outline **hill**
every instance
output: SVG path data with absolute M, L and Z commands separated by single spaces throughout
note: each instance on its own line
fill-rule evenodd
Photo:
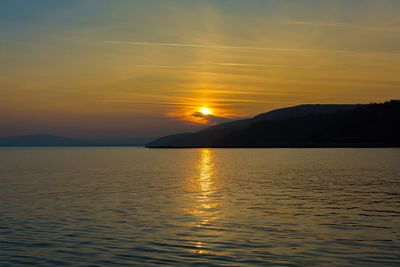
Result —
M 146 138 L 131 138 L 125 139 L 117 138 L 95 139 L 76 139 L 57 136 L 45 134 L 39 134 L 37 135 L 11 136 L 12 137 L 0 137 L 0 147 L 32 147 L 36 146 L 40 147 L 73 146 L 143 146 L 152 139 Z
M 381 104 L 355 105 L 303 105 L 271 111 L 247 120 L 236 121 L 219 125 L 205 129 L 196 133 L 189 133 L 164 137 L 146 145 L 151 148 L 213 147 L 343 147 L 396 146 L 400 145 L 400 101 L 391 101 Z
M 54 146 L 88 146 L 94 144 L 86 141 L 62 137 L 51 135 L 41 134 L 43 135 L 28 135 L 20 136 L 4 137 L 0 138 L 0 146 L 49 146 L 47 147 Z

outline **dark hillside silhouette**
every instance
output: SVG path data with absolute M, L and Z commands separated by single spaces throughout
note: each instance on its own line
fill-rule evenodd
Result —
M 352 105 L 333 110 L 334 105 L 306 105 L 274 111 L 257 116 L 245 124 L 241 121 L 243 127 L 227 129 L 223 132 L 214 137 L 210 128 L 194 134 L 186 134 L 180 138 L 174 140 L 166 138 L 157 140 L 147 146 L 150 147 L 252 147 L 376 147 L 383 146 L 396 147 L 400 146 L 400 101 L 393 100 L 382 104 Z M 282 117 L 282 111 L 289 115 Z M 275 117 L 267 116 L 273 113 Z M 205 136 L 206 131 L 211 131 Z
M 224 123 L 210 127 L 195 133 L 188 133 L 166 136 L 152 142 L 147 146 L 152 147 L 166 147 L 170 146 L 175 147 L 175 146 L 182 147 L 205 147 L 212 146 L 232 132 L 243 130 L 257 122 L 277 120 L 292 118 L 308 115 L 317 114 L 325 114 L 334 112 L 354 109 L 358 105 L 317 105 L 314 104 L 310 105 L 303 105 L 279 109 L 264 113 L 252 118 Z

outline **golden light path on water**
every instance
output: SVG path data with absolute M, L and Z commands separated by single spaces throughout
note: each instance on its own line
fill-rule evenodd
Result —
M 209 195 L 212 188 L 213 183 L 212 179 L 213 155 L 211 150 L 209 149 L 201 149 L 200 151 L 199 172 L 199 181 L 205 200 L 208 200 L 208 195 Z
M 217 190 L 216 185 L 214 165 L 214 152 L 210 149 L 200 149 L 198 153 L 197 171 L 191 185 L 195 193 L 193 205 L 187 212 L 194 217 L 193 228 L 201 228 L 201 230 L 206 230 L 206 233 L 209 225 L 218 218 L 218 208 L 220 205 L 219 201 L 215 194 Z M 195 244 L 197 249 L 196 253 L 203 254 L 207 254 L 206 247 L 202 241 L 198 240 Z

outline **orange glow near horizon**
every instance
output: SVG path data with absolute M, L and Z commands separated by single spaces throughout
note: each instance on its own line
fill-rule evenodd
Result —
M 62 3 L 37 6 L 32 0 L 23 5 L 8 0 L 7 12 L 14 12 L 15 18 L 26 12 L 26 19 L 19 21 L 10 16 L 4 18 L 0 47 L 0 136 L 46 133 L 69 137 L 108 138 L 156 137 L 181 132 L 190 132 L 231 119 L 250 117 L 272 110 L 302 104 L 340 104 L 380 102 L 400 98 L 400 40 L 399 1 L 330 1 L 309 0 L 305 1 L 232 1 L 176 1 L 144 1 L 142 5 L 134 1 L 104 1 L 100 4 L 90 1 L 77 1 L 75 5 L 64 4 L 62 20 L 54 15 L 54 7 Z
M 231 118 L 236 117 L 230 113 L 228 109 L 224 109 L 223 107 L 218 107 L 212 108 L 208 105 L 199 105 L 193 104 L 191 105 L 183 105 L 183 107 L 174 111 L 169 112 L 165 115 L 170 118 L 178 119 L 193 125 L 211 125 L 216 124 L 213 122 L 213 118 L 218 117 L 227 118 Z

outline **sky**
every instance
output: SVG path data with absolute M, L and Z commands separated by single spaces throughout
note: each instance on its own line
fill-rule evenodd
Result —
M 0 136 L 32 134 L 42 133 L 84 138 L 113 138 L 156 137 L 168 134 L 197 130 L 220 122 L 253 116 L 273 109 L 307 103 L 368 103 L 400 98 L 400 0 L 160 0 L 0 0 Z M 213 115 L 205 115 L 199 111 L 207 107 Z

